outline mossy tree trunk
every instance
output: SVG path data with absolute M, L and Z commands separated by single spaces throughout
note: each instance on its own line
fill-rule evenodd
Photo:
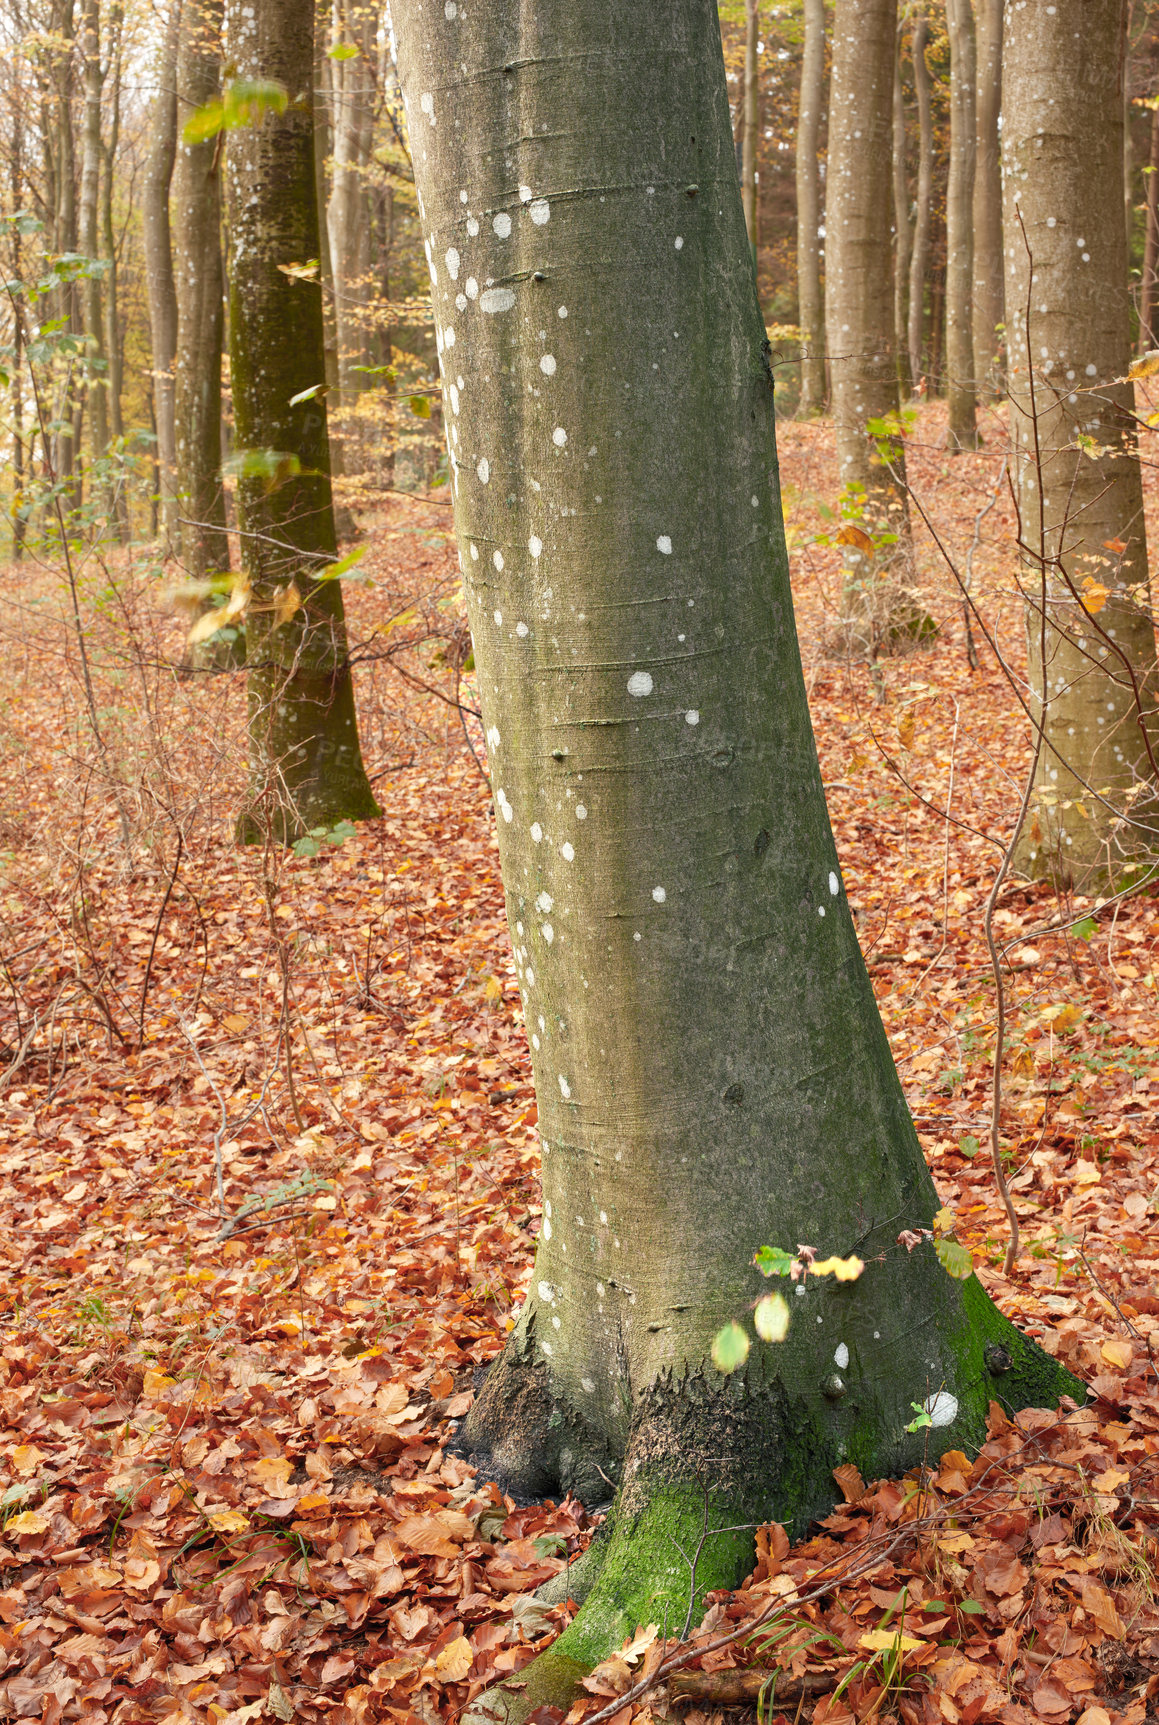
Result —
M 516 1716 L 566 1693 L 575 1676 L 639 1623 L 681 1624 L 689 1602 L 686 1561 L 707 1512 L 714 1529 L 776 1517 L 798 1530 L 833 1502 L 832 1467 L 852 1459 L 870 1476 L 982 1439 L 988 1400 L 1048 1402 L 1071 1381 L 1000 1316 L 975 1280 L 951 1282 L 927 1245 L 907 1253 L 898 1231 L 927 1224 L 937 1206 L 861 958 L 826 811 L 797 649 L 778 487 L 772 380 L 745 231 L 714 0 L 552 0 L 535 8 L 463 8 L 395 0 L 392 13 L 426 240 L 447 407 L 457 530 L 487 732 L 507 914 L 532 1050 L 542 1142 L 544 1218 L 528 1301 L 462 1432 L 463 1445 L 518 1490 L 620 1497 L 584 1611 L 555 1649 L 486 1703 Z M 859 1282 L 803 1286 L 784 1346 L 754 1345 L 745 1369 L 725 1379 L 710 1364 L 711 1337 L 761 1291 L 754 1248 L 802 1241 L 867 1260 Z M 750 1533 L 708 1538 L 696 1589 L 736 1584 L 752 1562 Z M 913 1402 L 930 1399 L 935 1429 L 909 1436 Z M 1003 1346 L 1005 1375 L 992 1377 L 983 1349 Z
M 1027 559 L 1024 566 L 1033 715 L 1042 732 L 1034 798 L 1014 859 L 1021 872 L 1063 883 L 1108 879 L 1127 882 L 1140 856 L 1159 850 L 1154 763 L 1144 720 L 1155 707 L 1155 651 L 1140 470 L 1133 423 L 1133 388 L 1121 382 L 1130 361 L 1130 305 L 1121 207 L 1123 7 L 1120 0 L 1058 0 L 1054 7 L 1007 8 L 1003 59 L 1003 140 L 1009 376 L 1014 466 Z M 1065 87 L 1065 103 L 1049 94 Z
M 186 141 L 183 130 L 193 115 L 221 96 L 223 0 L 184 0 L 176 77 L 178 140 L 174 190 L 176 215 L 176 293 L 179 307 L 175 407 L 177 482 L 182 563 L 192 581 L 229 570 L 230 559 L 221 468 L 221 437 L 224 288 L 221 236 L 220 135 L 196 142 Z M 197 655 L 203 662 L 220 663 L 241 657 L 211 642 Z
M 825 0 L 802 0 L 803 37 L 796 140 L 797 254 L 798 315 L 804 355 L 802 359 L 800 413 L 809 417 L 822 412 L 826 391 L 823 302 L 821 284 L 821 252 L 819 231 L 821 216 L 819 144 L 824 88 L 825 34 Z
M 286 838 L 345 819 L 369 818 L 379 813 L 362 764 L 341 587 L 337 579 L 318 579 L 336 556 L 324 390 L 325 372 L 313 134 L 314 8 L 297 0 L 231 0 L 227 10 L 227 54 L 236 78 L 278 83 L 287 91 L 287 107 L 229 133 L 227 149 L 231 377 L 239 467 L 238 494 L 243 563 L 253 594 L 246 618 L 251 774 L 250 802 L 239 822 L 240 837 L 255 838 L 270 828 Z

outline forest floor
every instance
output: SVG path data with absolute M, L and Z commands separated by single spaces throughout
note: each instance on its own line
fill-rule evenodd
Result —
M 535 1100 L 503 909 L 488 791 L 450 705 L 458 599 L 448 509 L 394 497 L 364 522 L 372 587 L 349 587 L 364 745 L 384 816 L 310 858 L 236 850 L 228 824 L 242 787 L 244 716 L 240 679 L 174 678 L 181 627 L 152 604 L 150 575 L 91 555 L 81 566 L 100 745 L 86 716 L 57 576 L 30 561 L 6 573 L 0 607 L 0 1265 L 0 1717 L 103 1720 L 451 1721 L 486 1683 L 511 1680 L 569 1615 L 532 1595 L 589 1537 L 589 1517 L 575 1502 L 517 1507 L 451 1455 L 449 1443 L 524 1294 L 540 1217 Z M 884 664 L 876 692 L 866 669 L 822 655 L 839 579 L 825 515 L 836 490 L 828 424 L 784 426 L 782 468 L 806 679 L 842 866 L 887 1029 L 939 1192 L 998 1304 L 1090 1384 L 1085 1409 L 994 1418 L 987 1449 L 899 1482 L 838 1478 L 845 1505 L 794 1549 L 773 1529 L 748 1587 L 712 1601 L 683 1701 L 674 1678 L 634 1711 L 706 1725 L 730 1697 L 724 1673 L 759 1656 L 747 1636 L 708 1648 L 778 1606 L 777 1659 L 798 1686 L 770 1709 L 828 1725 L 900 1713 L 908 1725 L 1140 1724 L 1159 1715 L 1158 1268 L 1159 911 L 1151 899 L 1067 902 L 1013 881 L 1000 896 L 1009 1025 L 1001 1135 L 1024 1239 L 1013 1275 L 1001 1274 L 1007 1230 L 986 1151 L 996 1004 L 981 915 L 1017 805 L 1028 746 L 1009 690 L 986 644 L 969 670 L 958 591 L 924 529 L 919 535 L 923 597 L 942 628 L 932 649 Z M 965 559 L 982 509 L 973 583 L 986 625 L 1016 662 L 1023 651 L 999 421 L 978 455 L 945 457 L 934 407 L 910 440 L 910 478 L 954 556 Z M 594 1678 L 589 1713 L 613 1700 L 663 1652 L 646 1637 Z M 1089 917 L 1079 933 L 1041 933 L 1063 913 Z

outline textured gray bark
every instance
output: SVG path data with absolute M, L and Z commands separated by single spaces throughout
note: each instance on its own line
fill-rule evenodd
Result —
M 976 368 L 974 359 L 972 293 L 974 269 L 973 215 L 976 139 L 976 51 L 972 0 L 945 0 L 951 62 L 950 133 L 946 226 L 947 236 L 946 295 L 945 299 L 948 418 L 948 445 L 951 450 L 976 448 Z
M 805 356 L 802 361 L 800 410 L 805 416 L 820 413 L 825 401 L 824 315 L 821 284 L 819 140 L 824 88 L 825 0 L 802 0 L 803 39 L 796 148 L 798 318 Z
M 894 213 L 894 252 L 893 267 L 895 348 L 897 357 L 899 397 L 904 401 L 912 394 L 912 383 L 908 355 L 908 279 L 911 243 L 910 204 L 906 172 L 907 130 L 901 71 L 902 36 L 899 27 L 893 72 L 892 109 L 893 140 L 892 157 Z
M 161 487 L 161 525 L 167 550 L 177 547 L 175 408 L 175 366 L 178 312 L 173 267 L 170 215 L 170 192 L 177 146 L 176 72 L 180 24 L 180 0 L 171 0 L 157 63 L 157 93 L 151 110 L 142 197 L 142 236 L 150 327 L 154 402 Z
M 189 143 L 182 134 L 191 116 L 221 95 L 223 0 L 184 0 L 176 77 L 179 139 L 174 178 L 176 291 L 179 310 L 175 402 L 177 489 L 182 563 L 193 581 L 231 567 L 221 470 L 222 353 L 223 349 L 223 269 L 221 237 L 220 137 Z M 203 656 L 212 660 L 222 657 L 219 646 Z
M 993 1386 L 983 1347 L 999 1329 L 1017 1358 L 1015 1397 L 1054 1394 L 1056 1370 L 1004 1324 L 975 1281 L 951 1283 L 930 1252 L 897 1246 L 898 1228 L 926 1223 L 936 1204 L 861 959 L 826 812 L 796 643 L 778 487 L 772 378 L 745 230 L 714 0 L 550 0 L 522 9 L 394 0 L 392 12 L 428 257 L 447 409 L 455 518 L 490 758 L 507 914 L 533 1057 L 543 1158 L 543 1222 L 528 1302 L 463 1431 L 463 1443 L 524 1490 L 574 1488 L 591 1500 L 621 1482 L 615 1525 L 584 1611 L 555 1649 L 486 1702 L 513 1718 L 552 1698 L 635 1624 L 683 1620 L 688 1574 L 674 1541 L 770 1515 L 799 1527 L 833 1499 L 832 1466 L 848 1457 L 873 1474 L 920 1459 L 925 1437 L 906 1434 L 913 1401 L 941 1394 L 931 1448 L 978 1439 Z M 725 1380 L 709 1364 L 710 1337 L 761 1290 L 750 1261 L 756 1245 L 803 1240 L 871 1262 L 860 1282 L 807 1286 L 783 1348 L 755 1345 L 745 1371 Z M 734 1585 L 751 1561 L 750 1535 L 707 1540 L 698 1586 Z
M 1139 351 L 1143 352 L 1154 346 L 1156 305 L 1159 300 L 1159 283 L 1156 278 L 1159 265 L 1159 108 L 1155 109 L 1151 118 L 1149 160 L 1150 172 L 1146 177 L 1146 217 L 1144 257 L 1139 308 Z
M 123 383 L 123 363 L 118 260 L 113 214 L 113 175 L 120 138 L 120 112 L 124 22 L 122 0 L 114 0 L 108 11 L 108 64 L 106 76 L 109 116 L 107 135 L 102 142 L 99 217 L 102 255 L 106 264 L 103 300 L 104 336 L 108 370 L 106 397 L 110 443 L 119 451 L 123 446 L 124 427 L 122 395 Z M 127 543 L 130 530 L 128 494 L 123 467 L 113 480 L 111 496 L 112 518 L 117 538 Z
M 909 352 L 911 376 L 916 387 L 925 372 L 925 284 L 929 265 L 933 178 L 933 145 L 930 76 L 925 56 L 929 37 L 928 19 L 920 13 L 912 25 L 912 51 L 916 101 L 918 113 L 918 162 L 915 204 L 915 222 L 910 269 L 909 304 Z
M 1032 556 L 1025 564 L 1033 707 L 1045 739 L 1038 764 L 1035 799 L 1015 857 L 1022 872 L 1063 882 L 1129 877 L 1128 865 L 1139 852 L 1155 849 L 1154 767 L 1134 692 L 1138 685 L 1146 710 L 1153 706 L 1154 643 L 1139 465 L 1132 422 L 1133 389 L 1120 382 L 1130 358 L 1129 294 L 1119 192 L 1122 157 L 1122 0 L 1055 0 L 1054 8 L 1007 6 L 1003 58 L 1003 152 L 1012 435 L 1024 541 L 1051 560 L 1044 579 Z M 1094 578 L 1112 595 L 1090 616 L 1076 595 Z M 1120 818 L 1131 811 L 1144 829 Z M 1050 97 L 1065 87 L 1066 103 Z
M 975 373 L 979 386 L 993 390 L 1001 386 L 1000 327 L 1004 322 L 1004 275 L 999 117 L 1001 108 L 1001 56 L 1003 0 L 974 0 L 976 25 L 977 90 L 976 113 L 976 147 L 973 210 L 974 273 L 973 278 L 973 338 Z
M 244 467 L 263 451 L 267 472 L 245 470 L 237 483 L 243 562 L 254 597 L 246 619 L 251 777 L 249 804 L 239 822 L 239 836 L 254 840 L 270 829 L 291 838 L 310 828 L 378 814 L 360 753 L 341 587 L 339 581 L 315 579 L 336 554 L 325 401 L 317 393 L 325 381 L 321 288 L 317 282 L 285 271 L 320 255 L 313 136 L 314 8 L 293 0 L 231 0 L 227 12 L 227 56 L 237 78 L 279 82 L 289 95 L 286 110 L 228 134 L 226 179 L 230 252 L 230 352 L 236 443 Z M 292 585 L 302 602 L 291 612 Z
M 352 405 L 364 387 L 360 373 L 353 368 L 366 364 L 370 353 L 367 322 L 370 293 L 370 226 L 366 176 L 371 156 L 375 86 L 375 39 L 378 19 L 376 9 L 360 0 L 334 0 L 334 43 L 358 49 L 354 58 L 332 60 L 329 75 L 333 153 L 332 184 L 328 210 L 329 239 L 334 280 L 338 355 L 343 407 Z
M 102 152 L 101 115 L 104 72 L 101 57 L 100 0 L 84 0 L 82 15 L 83 88 L 82 153 L 77 242 L 80 253 L 90 260 L 100 259 L 99 206 Z M 104 459 L 108 448 L 107 361 L 100 275 L 93 273 L 82 282 L 81 305 L 89 368 L 86 393 L 90 427 L 90 449 L 93 459 Z

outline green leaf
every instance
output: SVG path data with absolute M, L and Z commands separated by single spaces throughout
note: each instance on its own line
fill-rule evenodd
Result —
M 245 479 L 260 479 L 266 481 L 271 487 L 302 474 L 301 460 L 295 454 L 271 449 L 240 450 L 224 465 L 223 470 L 226 474 Z
M 1089 916 L 1072 925 L 1072 932 L 1082 941 L 1089 942 L 1098 931 L 1098 923 L 1096 919 Z
M 958 1609 L 964 1614 L 973 1615 L 980 1615 L 985 1614 L 986 1607 L 976 1600 L 970 1598 L 961 1600 L 958 1605 Z
M 412 412 L 416 417 L 427 419 L 431 418 L 431 405 L 429 396 L 415 394 L 409 397 L 409 405 Z
M 328 565 L 319 572 L 311 576 L 316 582 L 324 582 L 339 579 L 362 560 L 366 554 L 367 547 L 363 545 L 355 548 L 332 564 Z
M 723 1327 L 714 1338 L 711 1348 L 711 1358 L 716 1369 L 727 1376 L 744 1364 L 750 1350 L 750 1343 L 747 1333 L 735 1322 L 731 1322 Z
M 786 1300 L 778 1293 L 772 1293 L 759 1300 L 754 1313 L 754 1325 L 759 1337 L 770 1344 L 783 1342 L 788 1332 L 790 1321 L 790 1309 Z
M 288 94 L 284 86 L 275 81 L 237 79 L 227 85 L 221 98 L 217 98 L 195 111 L 182 130 L 183 141 L 188 144 L 204 143 L 221 132 L 253 124 L 267 112 L 283 113 L 288 105 Z
M 973 1274 L 972 1256 L 968 1249 L 949 1236 L 935 1241 L 935 1252 L 943 1268 L 950 1277 L 957 1280 L 966 1280 Z
M 323 384 L 318 384 L 310 387 L 292 396 L 289 400 L 289 405 L 296 405 L 319 397 L 325 390 L 327 386 Z
M 359 49 L 351 43 L 341 43 L 333 45 L 327 52 L 329 57 L 333 60 L 339 62 L 349 61 L 359 56 Z
M 796 1258 L 796 1254 L 790 1254 L 779 1248 L 764 1245 L 755 1253 L 753 1262 L 765 1277 L 776 1275 L 781 1276 L 788 1275 Z
M 979 1141 L 975 1135 L 967 1134 L 961 1141 L 959 1147 L 960 1154 L 968 1160 L 972 1160 L 978 1153 L 980 1146 Z

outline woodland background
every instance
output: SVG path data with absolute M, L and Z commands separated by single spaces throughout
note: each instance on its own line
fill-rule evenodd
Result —
M 524 1294 L 540 1219 L 536 1114 L 520 997 L 507 937 L 446 480 L 440 385 L 402 112 L 382 13 L 339 3 L 318 15 L 317 104 L 322 256 L 299 261 L 323 283 L 336 499 L 357 560 L 344 570 L 361 742 L 382 818 L 239 849 L 231 828 L 248 770 L 243 676 L 189 664 L 189 588 L 208 568 L 196 515 L 183 520 L 164 466 L 209 476 L 228 529 L 237 525 L 228 358 L 222 372 L 216 465 L 163 440 L 167 397 L 181 390 L 164 320 L 221 232 L 182 176 L 178 127 L 221 96 L 220 19 L 182 37 L 163 9 L 98 0 L 10 1 L 0 20 L 0 165 L 7 302 L 0 745 L 0 1715 L 55 1720 L 450 1720 L 488 1683 L 517 1673 L 569 1615 L 532 1595 L 585 1545 L 594 1518 L 578 1504 L 515 1505 L 451 1454 L 453 1432 Z M 990 643 L 1026 663 L 1003 402 L 982 397 L 979 448 L 948 453 L 943 385 L 950 52 L 942 10 L 908 11 L 897 43 L 909 219 L 919 216 L 914 31 L 930 89 L 928 256 L 923 268 L 908 479 L 987 626 L 982 638 L 929 528 L 916 520 L 914 586 L 937 631 L 922 652 L 872 659 L 831 649 L 843 602 L 840 484 L 831 422 L 797 413 L 796 148 L 801 8 L 723 5 L 720 13 L 742 165 L 750 163 L 757 270 L 784 412 L 780 454 L 795 595 L 813 719 L 850 901 L 926 1155 L 979 1275 L 1007 1311 L 1091 1384 L 1087 1409 L 994 1419 L 987 1450 L 901 1482 L 838 1481 L 848 1503 L 799 1547 L 769 1529 L 749 1587 L 712 1603 L 690 1667 L 635 1709 L 703 1724 L 735 1699 L 736 1666 L 785 1669 L 789 1718 L 901 1717 L 910 1725 L 1051 1721 L 1144 1725 L 1159 1687 L 1156 1515 L 1159 1138 L 1155 1125 L 1159 919 L 1149 898 L 1008 880 L 983 916 L 1014 823 L 1031 746 Z M 1159 16 L 1134 0 L 1126 51 L 1124 180 L 1135 339 L 1147 349 L 1159 140 Z M 1003 1272 L 1008 1227 L 988 1160 L 997 1004 L 986 926 L 1002 950 L 1000 1154 L 1023 1233 L 1017 1264 Z M 799 1589 L 776 1645 L 709 1643 Z M 590 1710 L 618 1696 L 655 1655 L 645 1638 L 595 1678 Z M 202 96 L 167 117 L 180 52 Z M 162 246 L 157 189 L 170 145 L 178 163 Z M 1152 448 L 1142 432 L 1147 526 L 1159 534 Z M 877 1565 L 837 1585 L 832 1569 L 870 1551 Z M 759 101 L 744 117 L 746 30 Z M 36 328 L 16 313 L 39 282 Z M 198 142 L 213 175 L 221 133 Z M 221 611 L 230 588 L 194 591 Z

